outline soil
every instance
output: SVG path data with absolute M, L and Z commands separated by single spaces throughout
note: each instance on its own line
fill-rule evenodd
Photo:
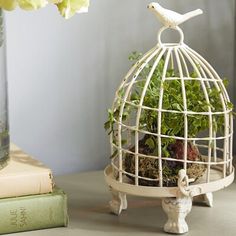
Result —
M 167 148 L 170 154 L 169 158 L 173 158 L 173 161 L 166 160 L 162 160 L 162 164 L 163 172 L 162 170 L 163 182 L 163 186 L 170 187 L 177 186 L 178 176 L 179 169 L 183 169 L 183 163 L 177 160 L 184 160 L 184 142 L 180 140 L 176 140 L 175 143 L 170 144 Z M 159 186 L 159 160 L 154 158 L 139 157 L 139 176 L 142 177 L 152 179 L 152 180 L 139 179 L 139 185 L 146 186 Z M 193 163 L 187 163 L 187 176 L 195 181 L 203 175 L 206 169 L 205 165 L 201 164 Z M 190 142 L 188 142 L 187 151 L 187 159 L 193 161 L 204 161 L 197 147 Z M 129 173 L 135 174 L 135 156 L 132 154 L 126 154 L 124 164 L 124 170 Z M 147 137 L 146 135 L 142 140 L 139 141 L 139 153 L 145 155 L 154 156 L 153 151 L 149 146 L 145 144 Z M 135 152 L 135 147 L 133 146 L 130 150 L 131 152 Z M 134 177 L 128 175 L 126 176 L 134 181 Z

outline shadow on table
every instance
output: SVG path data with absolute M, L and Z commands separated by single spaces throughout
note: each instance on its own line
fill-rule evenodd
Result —
M 166 221 L 166 217 L 161 207 L 161 201 L 157 199 L 137 198 L 128 196 L 128 209 L 122 212 L 120 216 L 117 216 L 110 213 L 108 202 L 111 200 L 109 191 L 106 188 L 105 184 L 99 183 L 98 179 L 98 184 L 92 187 L 85 181 L 81 181 L 75 185 L 75 182 L 71 183 L 63 189 L 71 193 L 68 196 L 69 204 L 70 226 L 71 230 L 77 228 L 85 230 L 93 231 L 108 232 L 125 233 L 129 232 L 136 233 L 140 232 L 160 234 L 166 235 L 163 231 L 163 226 Z M 73 193 L 70 189 L 74 189 Z

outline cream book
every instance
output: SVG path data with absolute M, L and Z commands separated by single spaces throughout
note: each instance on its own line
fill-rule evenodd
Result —
M 29 155 L 22 151 L 20 148 L 13 144 L 11 144 L 10 153 L 10 159 L 8 165 L 0 171 L 0 198 L 14 197 L 30 195 L 38 194 L 51 193 L 53 189 L 53 179 L 51 170 L 45 166 L 40 162 L 34 159 Z

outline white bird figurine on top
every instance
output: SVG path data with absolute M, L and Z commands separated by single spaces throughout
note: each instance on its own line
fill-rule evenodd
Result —
M 148 4 L 148 8 L 152 11 L 154 11 L 155 14 L 158 18 L 166 27 L 175 28 L 179 25 L 188 20 L 191 18 L 192 18 L 203 13 L 204 12 L 200 9 L 195 10 L 182 15 L 178 13 L 164 8 L 159 4 L 155 2 Z

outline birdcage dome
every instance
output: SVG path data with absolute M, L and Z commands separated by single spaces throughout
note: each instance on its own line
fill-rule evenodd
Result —
M 122 82 L 116 93 L 111 113 L 113 120 L 111 133 L 112 165 L 114 177 L 118 178 L 119 182 L 137 186 L 174 187 L 178 184 L 178 172 L 182 169 L 186 171 L 192 185 L 213 182 L 217 179 L 224 179 L 232 175 L 233 170 L 232 159 L 232 136 L 233 130 L 232 105 L 225 87 L 225 82 L 205 59 L 184 43 L 184 36 L 182 31 L 179 27 L 175 28 L 180 34 L 180 43 L 162 43 L 161 36 L 163 32 L 168 27 L 163 27 L 158 34 L 158 44 L 143 56 L 138 58 Z
M 178 25 L 187 20 L 203 12 L 199 9 L 182 15 L 164 8 L 157 3 L 150 3 L 149 8 L 154 11 L 164 25 L 158 32 L 157 43 L 152 49 L 142 56 L 135 52 L 131 57 L 134 63 L 116 92 L 112 108 L 109 112 L 109 120 L 106 124 L 109 128 L 111 148 L 111 164 L 105 168 L 105 178 L 112 192 L 113 199 L 110 203 L 111 211 L 116 214 L 127 208 L 126 194 L 150 197 L 163 197 L 162 206 L 168 216 L 168 221 L 164 227 L 165 232 L 176 233 L 184 233 L 189 230 L 184 219 L 191 209 L 192 198 L 199 195 L 204 197 L 208 205 L 212 207 L 212 192 L 219 190 L 231 184 L 234 178 L 233 155 L 233 107 L 226 90 L 227 80 L 222 79 L 208 62 L 199 54 L 184 43 L 184 33 Z M 170 29 L 176 31 L 180 34 L 180 41 L 176 43 L 162 43 L 162 36 L 163 32 Z

